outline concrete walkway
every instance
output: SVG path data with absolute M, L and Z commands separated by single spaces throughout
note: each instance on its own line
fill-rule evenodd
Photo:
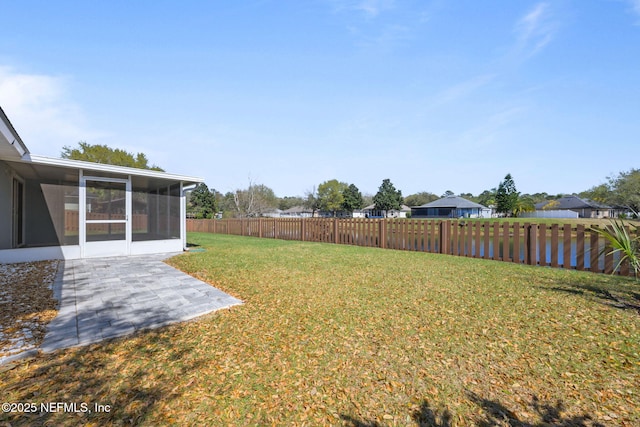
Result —
M 49 325 L 41 348 L 42 352 L 51 352 L 59 349 L 90 344 L 109 338 L 124 336 L 139 330 L 148 329 L 191 319 L 213 311 L 243 303 L 237 299 L 162 262 L 173 254 L 74 260 L 61 263 L 54 285 L 54 295 L 59 302 L 59 311 L 57 316 Z

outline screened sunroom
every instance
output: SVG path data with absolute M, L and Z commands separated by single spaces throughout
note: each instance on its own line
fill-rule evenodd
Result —
M 185 192 L 203 179 L 148 170 L 37 156 L 30 153 L 0 109 L 0 262 L 10 262 L 43 259 L 66 259 L 144 254 L 182 251 L 186 244 L 186 219 Z

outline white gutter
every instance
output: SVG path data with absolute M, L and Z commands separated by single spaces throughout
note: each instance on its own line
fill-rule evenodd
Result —
M 184 187 L 181 182 L 181 199 L 180 197 L 181 202 L 180 206 L 181 210 L 181 226 L 181 234 L 183 241 L 183 251 L 188 251 L 187 239 L 186 220 L 186 193 L 195 189 L 197 184 L 192 184 Z
M 28 151 L 25 145 L 20 139 L 20 137 L 15 134 L 10 127 L 10 124 L 6 124 L 5 120 L 0 120 L 0 132 L 6 140 L 10 142 L 11 145 L 15 148 L 17 152 L 20 157 L 24 156 Z

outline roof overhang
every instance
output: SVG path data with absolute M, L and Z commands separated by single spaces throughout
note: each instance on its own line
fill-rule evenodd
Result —
M 204 178 L 169 173 L 151 170 L 97 163 L 75 160 L 54 158 L 29 154 L 22 158 L 22 162 L 28 162 L 34 165 L 40 165 L 60 168 L 64 168 L 82 170 L 85 175 L 92 171 L 116 175 L 128 175 L 138 177 L 144 177 L 152 179 L 175 181 L 179 181 L 186 185 L 195 184 L 204 182 Z
M 27 148 L 0 106 L 0 158 L 16 160 L 29 153 Z

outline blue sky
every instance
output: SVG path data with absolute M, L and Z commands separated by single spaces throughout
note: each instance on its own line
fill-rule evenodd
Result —
M 406 195 L 426 190 L 440 195 L 446 191 L 478 193 L 497 186 L 509 171 L 521 192 L 573 193 L 601 184 L 610 175 L 640 166 L 640 0 L 479 1 L 475 0 L 403 1 L 399 0 L 219 1 L 0 1 L 0 103 L 32 153 L 58 157 L 63 146 L 83 141 L 146 153 L 151 161 L 171 172 L 204 177 L 208 185 L 222 192 L 246 187 L 250 180 L 271 187 L 279 197 L 301 195 L 323 181 L 334 179 L 357 185 L 363 193 L 374 194 L 385 177 Z

